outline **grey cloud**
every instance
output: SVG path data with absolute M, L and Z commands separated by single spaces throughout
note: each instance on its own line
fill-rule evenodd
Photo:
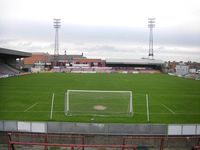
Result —
M 119 57 L 130 58 L 134 57 L 138 58 L 148 56 L 148 36 L 149 32 L 148 28 L 114 27 L 93 26 L 65 24 L 63 24 L 60 30 L 60 42 L 61 50 L 69 49 L 75 52 L 87 52 L 87 54 L 92 56 L 96 55 L 100 57 Z M 18 23 L 8 24 L 8 27 L 4 24 L 0 24 L 0 47 L 4 47 L 14 49 L 29 51 L 47 51 L 53 53 L 54 45 L 54 31 L 52 22 L 47 23 L 27 22 L 22 23 Z M 161 58 L 164 58 L 170 56 L 182 57 L 186 58 L 188 54 L 191 58 L 193 55 L 196 60 L 197 55 L 200 56 L 200 31 L 196 31 L 183 29 L 162 29 L 158 27 L 154 29 L 154 42 L 155 46 L 154 50 L 155 54 Z
M 144 31 L 143 33 L 142 29 L 137 29 L 135 30 L 130 28 L 114 27 L 107 27 L 93 26 L 89 26 L 71 25 L 66 25 L 65 30 L 62 29 L 63 32 L 61 34 L 63 35 L 61 35 L 63 39 L 70 41 L 76 40 L 84 42 L 121 42 L 119 43 L 128 42 L 141 42 L 144 40 L 142 40 L 145 36 Z
M 148 45 L 148 41 L 149 31 L 147 27 L 145 28 L 118 27 L 116 25 L 115 27 L 93 26 L 67 24 L 63 24 L 60 30 L 60 41 L 64 43 L 64 42 L 77 43 L 82 43 L 79 45 L 83 45 L 89 42 L 93 43 L 96 42 L 105 43 L 109 43 L 113 42 L 120 43 L 144 44 Z M 0 33 L 1 37 L 14 38 L 22 39 L 26 40 L 26 39 L 34 41 L 54 41 L 54 31 L 52 22 L 47 23 L 27 22 L 18 22 L 12 23 L 12 22 L 7 25 L 5 24 L 1 24 L 0 27 L 1 28 Z M 200 31 L 196 31 L 185 29 L 181 29 L 177 28 L 169 29 L 164 28 L 164 29 L 157 27 L 154 31 L 154 36 L 155 44 L 159 45 L 190 46 L 200 46 Z
M 116 48 L 116 47 L 108 45 L 95 45 L 97 46 L 89 47 L 88 46 L 88 50 L 93 51 L 91 50 L 99 51 L 103 51 L 101 50 L 105 51 L 112 52 L 117 52 L 120 50 Z
M 172 46 L 184 46 L 188 47 L 192 46 L 193 47 L 200 46 L 200 33 L 191 33 L 183 31 L 168 31 L 170 32 L 165 31 L 161 33 L 157 33 L 157 35 L 155 35 L 155 44 L 165 45 Z
M 18 45 L 21 46 L 27 47 L 32 46 L 32 42 L 24 41 L 23 42 L 19 42 Z
M 133 47 L 132 45 L 132 47 L 125 45 L 120 46 L 101 44 L 96 44 L 98 45 L 93 45 L 83 46 L 80 50 L 79 47 L 78 47 L 75 46 L 74 49 L 78 50 L 85 53 L 86 52 L 89 56 L 93 55 L 93 57 L 96 53 L 96 56 L 103 57 L 103 58 L 108 57 L 128 58 L 132 58 L 134 55 L 134 58 L 143 57 L 147 56 L 148 50 L 141 46 L 137 46 Z
M 35 42 L 27 40 L 10 39 L 9 39 L 0 39 L 0 47 L 8 48 L 13 49 L 25 51 L 30 52 L 39 51 L 39 52 L 44 50 L 48 51 L 53 49 L 54 44 L 52 43 L 45 43 L 45 44 L 42 42 Z
M 5 38 L 1 38 L 3 39 L 0 39 L 0 43 L 1 45 L 8 44 L 8 43 L 16 41 L 16 39 Z
M 87 42 L 105 42 L 109 43 L 110 42 L 125 43 L 142 44 L 146 44 L 148 45 L 149 32 L 148 28 L 143 28 L 111 27 L 89 26 L 69 25 L 65 25 L 67 26 L 64 26 L 61 33 L 61 37 L 63 41 L 67 41 L 72 42 L 72 41 Z M 190 46 L 200 46 L 200 31 L 196 31 L 185 29 L 157 29 L 155 28 L 154 32 L 154 36 L 155 44 L 161 45 L 161 44 L 165 45 Z
M 44 41 L 53 40 L 53 36 L 54 32 L 52 28 L 53 28 L 53 26 L 46 23 L 41 23 L 25 21 L 24 22 L 8 21 L 10 22 L 1 23 L 0 26 L 1 29 L 0 32 L 1 37 L 10 38 L 14 38 L 20 40 L 18 39 L 29 40 L 36 40 L 40 41 L 42 40 Z
M 154 52 L 158 54 L 166 55 L 168 54 L 179 55 L 181 57 L 183 55 L 199 55 L 200 57 L 200 48 L 199 50 L 197 49 L 192 48 L 188 49 L 184 49 L 176 47 L 172 48 L 166 47 L 160 47 L 154 50 Z

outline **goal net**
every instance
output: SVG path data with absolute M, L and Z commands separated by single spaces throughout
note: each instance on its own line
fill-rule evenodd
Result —
M 65 115 L 68 116 L 119 116 L 133 116 L 133 108 L 132 95 L 132 91 L 110 91 L 90 90 L 67 90 L 65 94 Z

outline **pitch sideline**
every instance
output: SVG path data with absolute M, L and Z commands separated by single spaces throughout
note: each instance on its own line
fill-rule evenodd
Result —
M 54 99 L 54 92 L 52 96 L 51 111 L 50 114 L 50 119 L 52 119 L 53 115 L 53 111 Z

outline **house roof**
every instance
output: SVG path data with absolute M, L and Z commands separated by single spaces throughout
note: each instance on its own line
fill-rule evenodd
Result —
M 143 59 L 106 59 L 106 63 L 109 64 L 134 64 L 139 65 L 137 64 L 146 65 L 160 65 L 164 64 L 164 61 L 160 60 L 150 59 L 146 59 L 147 58 Z
M 81 63 L 91 63 L 91 62 L 95 63 L 102 62 L 102 60 L 100 59 L 90 59 L 84 58 L 80 58 L 78 59 L 74 59 L 74 61 Z
M 75 59 L 84 58 L 86 58 L 82 55 L 59 55 L 59 57 L 58 55 L 56 59 L 59 61 L 67 61 Z M 52 61 L 56 58 L 55 57 L 54 55 L 51 55 L 50 58 Z

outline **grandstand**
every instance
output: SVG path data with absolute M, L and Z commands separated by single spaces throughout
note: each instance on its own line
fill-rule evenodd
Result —
M 113 70 L 118 71 L 123 71 L 129 73 L 127 72 L 138 73 L 154 73 L 162 71 L 164 66 L 164 62 L 162 60 L 148 59 L 144 58 L 142 59 L 106 59 L 106 66 L 108 67 L 112 67 Z
M 5 77 L 12 76 L 22 73 L 20 72 L 24 72 L 20 69 L 22 69 L 22 58 L 29 57 L 31 56 L 31 53 L 30 53 L 19 51 L 3 48 L 0 48 L 0 77 Z

